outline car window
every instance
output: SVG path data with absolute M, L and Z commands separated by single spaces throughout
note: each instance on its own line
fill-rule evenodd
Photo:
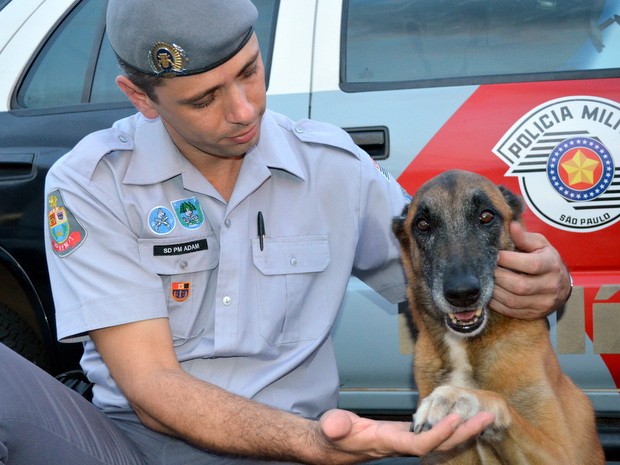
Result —
M 614 0 L 529 0 L 525 1 L 503 0 L 345 0 L 342 31 L 343 55 L 341 75 L 344 90 L 356 90 L 355 85 L 388 84 L 397 87 L 447 84 L 446 79 L 462 83 L 504 82 L 509 81 L 576 77 L 585 71 L 606 71 L 608 75 L 620 76 L 620 4 Z
M 19 106 L 27 108 L 39 108 L 81 104 L 89 101 L 90 80 L 103 34 L 105 5 L 105 0 L 82 1 L 58 27 L 41 51 L 26 76 L 17 98 Z
M 115 76 L 122 74 L 122 70 L 116 58 L 116 56 L 106 35 L 104 35 L 95 70 L 90 98 L 90 103 L 100 103 L 126 101 L 126 97 L 115 84 Z
M 277 17 L 279 9 L 279 0 L 251 0 L 257 8 L 259 15 L 255 28 L 260 47 L 261 52 L 265 67 L 267 83 L 269 82 L 269 72 L 271 68 L 272 54 L 276 28 L 277 24 Z
M 107 0 L 82 0 L 59 25 L 44 45 L 29 69 L 17 94 L 16 107 L 34 109 L 77 105 L 89 103 L 110 103 L 127 102 L 126 98 L 115 85 L 115 78 L 121 71 L 113 51 L 105 34 L 105 12 Z M 279 1 L 275 0 L 254 0 L 260 14 L 256 29 L 266 67 L 266 76 L 268 76 Z

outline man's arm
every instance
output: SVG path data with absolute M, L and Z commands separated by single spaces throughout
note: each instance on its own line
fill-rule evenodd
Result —
M 233 394 L 195 378 L 183 371 L 176 358 L 167 319 L 153 319 L 92 331 L 90 334 L 113 377 L 145 425 L 157 431 L 184 439 L 200 447 L 223 453 L 254 457 L 314 463 L 353 463 L 378 457 L 404 455 L 420 455 L 437 448 L 445 450 L 481 433 L 493 420 L 492 414 L 482 413 L 465 422 L 457 416 L 449 416 L 429 431 L 419 434 L 409 433 L 409 422 L 379 422 L 358 417 L 352 413 L 341 410 L 333 410 L 326 413 L 319 422 L 307 420 L 287 412 L 275 409 Z
M 571 282 L 569 273 L 559 254 L 541 234 L 526 232 L 518 222 L 513 222 L 510 226 L 511 235 L 518 251 L 501 251 L 498 260 L 498 265 L 495 275 L 496 283 L 490 307 L 494 310 L 505 315 L 525 319 L 532 319 L 543 318 L 563 305 L 569 297 L 571 289 Z

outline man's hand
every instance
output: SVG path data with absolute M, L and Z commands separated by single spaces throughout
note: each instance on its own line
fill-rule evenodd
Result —
M 509 229 L 517 251 L 500 251 L 495 276 L 496 281 L 492 300 L 490 304 L 491 309 L 508 316 L 524 319 L 536 319 L 545 317 L 565 303 L 570 293 L 571 287 L 570 276 L 559 254 L 541 234 L 526 232 L 518 222 L 512 222 Z
M 429 430 L 418 434 L 410 432 L 410 422 L 378 421 L 362 418 L 349 411 L 341 410 L 330 410 L 322 416 L 319 423 L 322 435 L 334 451 L 328 458 L 329 463 L 354 463 L 375 458 L 395 456 L 419 456 L 435 450 L 448 450 L 482 433 L 494 420 L 493 414 L 482 412 L 464 422 L 456 413 L 449 415 Z

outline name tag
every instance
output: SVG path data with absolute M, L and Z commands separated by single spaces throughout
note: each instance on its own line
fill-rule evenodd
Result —
M 180 244 L 161 245 L 157 245 L 153 246 L 153 256 L 160 256 L 179 255 L 208 249 L 207 238 Z

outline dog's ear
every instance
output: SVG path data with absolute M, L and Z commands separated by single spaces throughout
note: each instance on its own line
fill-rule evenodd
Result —
M 408 214 L 409 204 L 407 204 L 403 209 L 400 216 L 393 218 L 392 223 L 392 230 L 397 239 L 400 241 L 406 240 L 405 226 L 404 225 Z
M 513 212 L 513 219 L 519 221 L 524 210 L 524 203 L 522 197 L 514 193 L 504 186 L 500 185 L 498 187 L 507 203 L 510 207 Z

